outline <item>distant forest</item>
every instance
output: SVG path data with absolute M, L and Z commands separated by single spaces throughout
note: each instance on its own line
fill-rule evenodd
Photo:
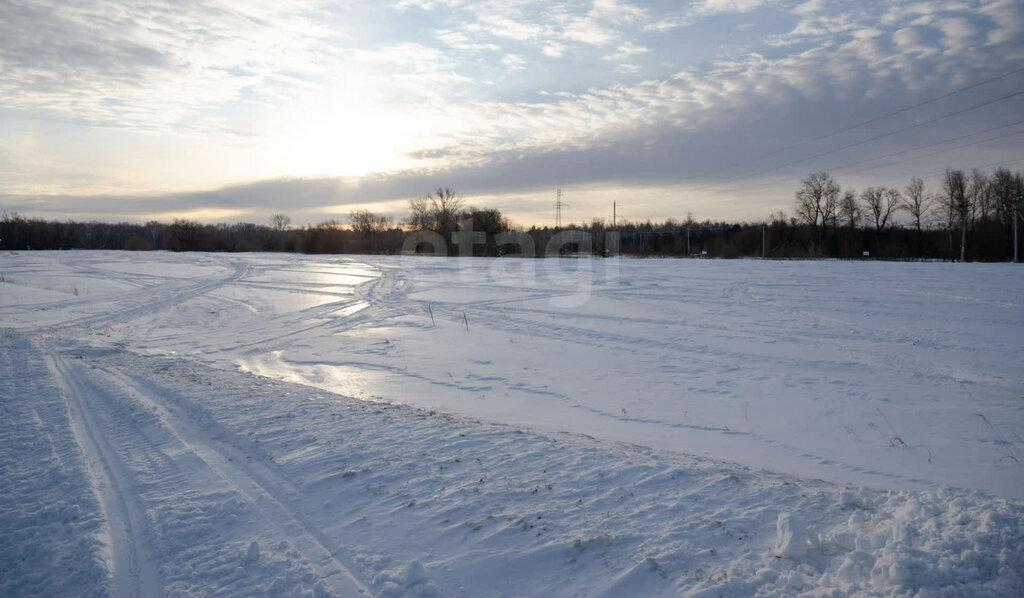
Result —
M 541 256 L 560 253 L 607 255 L 716 257 L 933 259 L 983 261 L 1000 261 L 1014 259 L 1015 217 L 1021 225 L 1024 176 L 1001 168 L 988 175 L 980 171 L 947 170 L 939 186 L 929 191 L 920 178 L 913 178 L 905 188 L 870 187 L 859 191 L 841 187 L 828 172 L 813 173 L 800 182 L 790 215 L 781 210 L 760 223 L 738 223 L 669 219 L 662 222 L 608 222 L 603 219 L 560 227 L 515 227 L 496 209 L 467 207 L 453 190 L 442 188 L 410 202 L 408 218 L 397 225 L 391 218 L 364 210 L 351 211 L 347 224 L 332 220 L 313 225 L 291 227 L 288 215 L 276 213 L 267 225 L 248 223 L 207 225 L 182 217 L 171 222 L 123 223 L 48 221 L 4 213 L 0 219 L 0 250 L 34 250 L 103 249 L 232 252 L 298 252 L 316 254 L 396 254 L 405 251 L 478 256 Z M 434 231 L 442 247 L 420 243 L 410 236 L 415 231 Z M 459 242 L 472 245 L 460 251 Z

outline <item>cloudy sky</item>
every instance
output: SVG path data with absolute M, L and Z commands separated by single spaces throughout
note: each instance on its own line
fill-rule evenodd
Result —
M 266 221 L 269 212 L 286 212 L 297 224 L 344 218 L 355 207 L 404 216 L 408 200 L 441 185 L 455 189 L 472 205 L 500 208 L 519 224 L 552 223 L 555 189 L 564 189 L 567 221 L 611 217 L 613 200 L 627 219 L 699 218 L 757 220 L 789 206 L 801 177 L 825 168 L 845 186 L 904 185 L 915 174 L 934 186 L 945 167 L 1024 170 L 1024 5 L 1018 0 L 968 1 L 717 0 L 636 2 L 597 0 L 559 3 L 529 0 L 411 0 L 364 2 L 305 0 L 214 1 L 0 0 L 0 211 L 59 219 L 142 220 L 185 216 L 211 222 Z

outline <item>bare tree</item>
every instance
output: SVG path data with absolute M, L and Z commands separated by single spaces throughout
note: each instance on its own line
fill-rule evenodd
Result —
M 198 249 L 201 232 L 203 227 L 199 222 L 184 218 L 175 218 L 169 228 L 173 243 L 172 250 L 179 251 L 194 251 Z
M 290 225 L 291 221 L 290 217 L 282 213 L 276 213 L 271 215 L 270 219 L 271 225 L 274 229 L 279 230 L 285 230 Z
M 447 239 L 452 231 L 456 230 L 464 203 L 452 189 L 439 187 L 433 193 L 427 195 L 434 217 L 437 230 Z
M 947 168 L 943 181 L 943 189 L 946 206 L 948 227 L 950 238 L 950 245 L 952 250 L 952 235 L 955 226 L 959 225 L 961 235 L 959 252 L 961 261 L 965 260 L 967 230 L 970 207 L 969 198 L 966 192 L 966 179 L 962 170 L 952 170 Z
M 890 217 L 900 203 L 901 197 L 898 190 L 884 187 L 868 187 L 862 194 L 862 198 L 866 206 L 869 216 L 873 221 L 876 233 L 882 231 L 888 223 Z
M 902 202 L 902 194 L 897 188 L 886 188 L 884 195 L 884 209 L 881 220 L 881 228 L 884 229 L 887 224 L 892 225 L 890 218 L 895 214 Z
M 354 210 L 350 212 L 349 217 L 353 231 L 365 236 L 375 233 L 386 232 L 392 223 L 392 218 L 382 215 L 377 214 L 369 210 Z
M 824 202 L 824 189 L 827 184 L 828 173 L 813 173 L 801 181 L 801 187 L 795 194 L 795 211 L 798 219 L 813 227 L 817 227 L 820 223 Z
M 988 220 L 993 208 L 991 198 L 992 198 L 991 187 L 989 179 L 979 168 L 973 168 L 969 177 L 966 191 L 971 208 L 971 216 L 970 218 L 972 225 L 978 220 Z
M 838 213 L 841 220 L 845 222 L 850 228 L 856 228 L 862 218 L 863 212 L 860 202 L 857 200 L 856 191 L 852 188 L 844 191 L 839 203 Z
M 919 177 L 912 177 L 911 181 L 905 189 L 903 200 L 901 203 L 900 208 L 908 212 L 914 220 L 916 230 L 919 234 L 922 229 L 922 220 L 931 208 L 931 200 L 926 194 L 923 180 Z
M 159 238 L 159 234 L 163 226 L 161 223 L 155 220 L 150 221 L 146 222 L 145 226 L 150 236 L 154 248 L 159 248 L 158 240 Z
M 1019 172 L 1015 174 L 1005 168 L 999 168 L 992 175 L 990 181 L 990 192 L 992 205 L 999 220 L 1008 230 L 1013 228 L 1014 201 L 1016 197 L 1024 194 L 1024 182 Z
M 482 232 L 488 235 L 496 235 L 511 229 L 511 224 L 509 220 L 501 214 L 500 210 L 492 208 L 481 209 L 470 207 L 463 215 L 463 219 L 469 219 L 472 223 L 472 230 L 478 232 Z M 600 226 L 603 228 L 604 224 L 602 218 Z M 595 226 L 598 220 L 595 219 Z
M 838 218 L 838 210 L 840 198 L 840 188 L 833 180 L 833 185 L 826 189 L 824 207 L 822 215 L 822 223 L 823 227 L 836 227 Z
M 414 231 L 421 230 L 429 230 L 433 228 L 433 221 L 430 211 L 430 202 L 425 198 L 414 198 L 409 200 L 410 216 L 405 220 L 404 224 Z
M 440 234 L 446 243 L 451 242 L 452 234 L 458 229 L 459 221 L 465 214 L 463 208 L 464 202 L 452 189 L 440 187 L 422 198 L 416 198 L 409 201 L 411 215 L 404 223 L 414 231 L 433 231 Z
M 459 220 L 462 215 L 463 201 L 454 191 L 448 188 L 440 188 L 422 198 L 417 198 L 410 200 L 410 215 L 406 222 L 409 227 L 418 230 L 433 230 L 445 236 L 456 230 Z
M 813 173 L 801 181 L 801 187 L 796 193 L 795 209 L 798 219 L 815 228 L 819 251 L 821 246 L 823 228 L 835 224 L 839 200 L 840 188 L 834 179 L 827 172 L 823 172 Z

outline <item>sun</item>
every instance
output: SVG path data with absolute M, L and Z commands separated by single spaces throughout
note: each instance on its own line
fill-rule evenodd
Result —
M 290 131 L 285 131 L 279 159 L 286 170 L 295 175 L 306 176 L 326 175 L 343 176 L 359 176 L 374 172 L 392 170 L 404 164 L 399 136 L 394 124 L 394 117 L 383 113 L 363 110 L 348 110 L 344 108 L 335 113 L 324 113 L 303 115 Z
M 273 119 L 268 120 L 260 153 L 268 170 L 283 176 L 335 176 L 356 177 L 376 172 L 392 171 L 414 165 L 414 160 L 409 157 L 416 129 L 408 114 L 393 107 L 372 105 L 369 101 L 350 93 L 313 97 L 281 107 Z

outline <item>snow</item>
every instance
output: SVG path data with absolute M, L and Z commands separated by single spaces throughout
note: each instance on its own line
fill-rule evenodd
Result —
M 793 513 L 779 513 L 776 526 L 777 530 L 777 538 L 775 546 L 775 552 L 776 556 L 794 559 L 800 559 L 806 555 L 808 547 L 808 533 L 802 521 Z
M 571 595 L 590 596 L 1012 596 L 1024 594 L 1024 454 L 1021 370 L 1024 276 L 1013 265 L 669 260 L 514 260 L 87 252 L 0 253 L 0 404 L 0 457 L 6 481 L 0 493 L 0 594 L 152 595 L 156 594 L 451 596 Z

